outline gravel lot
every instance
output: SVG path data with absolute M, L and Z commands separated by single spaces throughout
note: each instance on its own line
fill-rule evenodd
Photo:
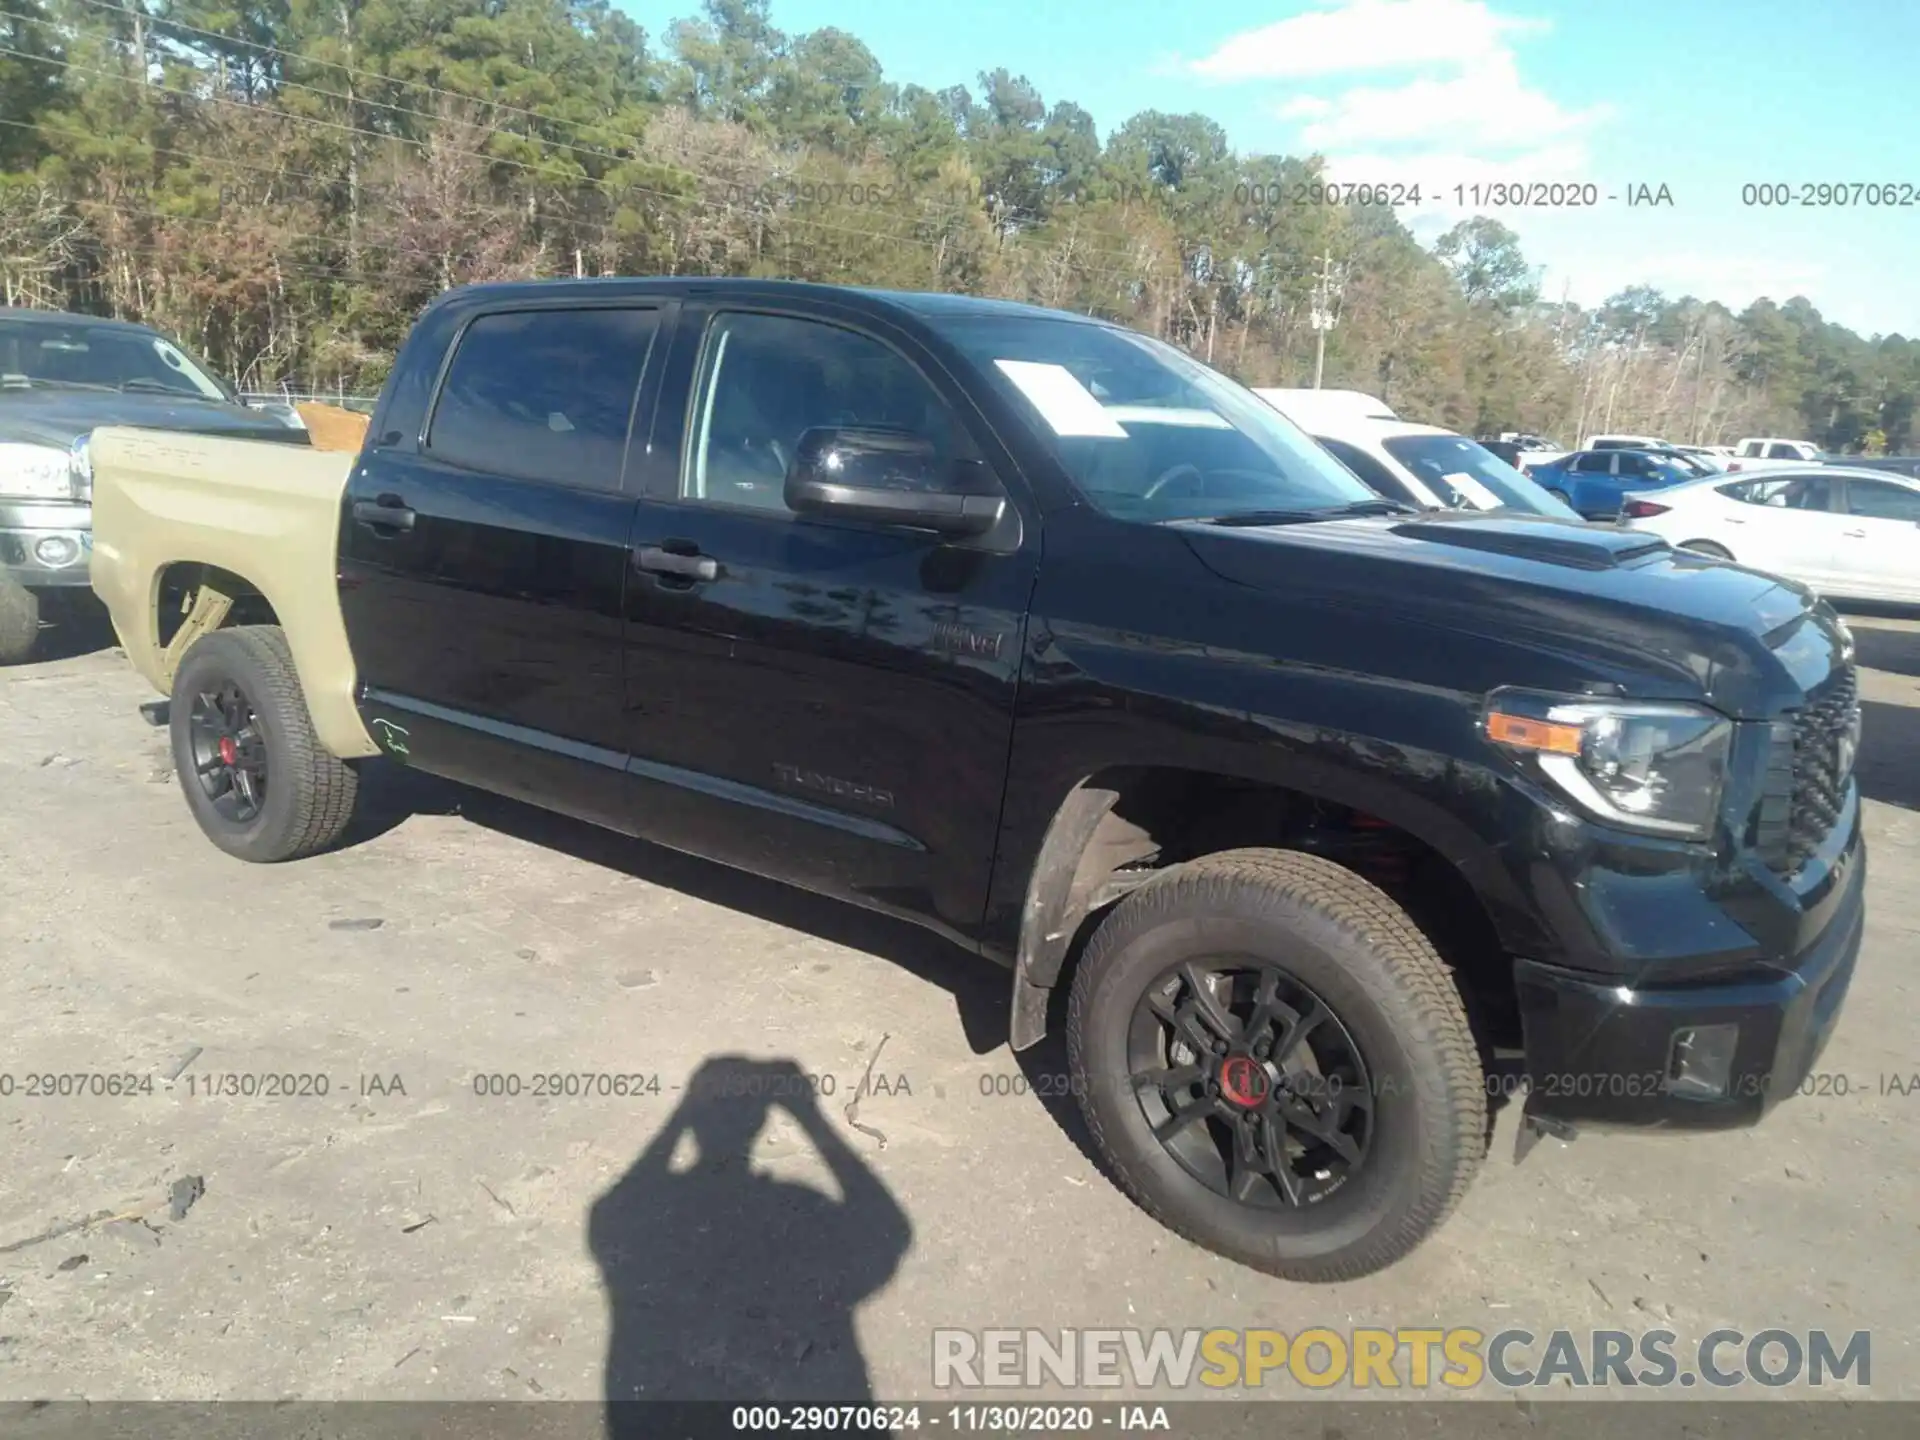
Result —
M 66 655 L 0 673 L 0 1012 L 7 1016 L 4 1073 L 101 1072 L 147 1077 L 145 1094 L 0 1099 L 0 1398 L 600 1398 L 606 1394 L 929 1396 L 932 1327 L 1436 1325 L 1669 1328 L 1692 1340 L 1719 1326 L 1873 1331 L 1873 1396 L 1920 1399 L 1920 1223 L 1910 1188 L 1920 1165 L 1920 1094 L 1883 1093 L 1882 1076 L 1914 1077 L 1914 935 L 1920 927 L 1920 623 L 1858 616 L 1868 708 L 1862 773 L 1873 859 L 1868 942 L 1851 1000 L 1823 1064 L 1849 1092 L 1793 1099 L 1757 1131 L 1692 1138 L 1592 1135 L 1512 1164 L 1514 1108 L 1461 1214 L 1393 1272 L 1334 1288 L 1288 1287 L 1191 1249 L 1130 1207 L 1088 1160 L 1066 1104 L 1037 1094 L 1061 1063 L 1052 1047 L 1022 1064 L 1006 1050 L 1004 974 L 911 928 L 419 777 L 388 776 L 360 843 L 295 867 L 246 867 L 203 841 L 172 782 L 163 736 L 135 714 L 145 688 L 117 653 L 68 642 Z M 715 1098 L 715 1079 L 763 1083 L 726 1056 L 793 1065 L 835 1093 L 767 1108 Z M 475 1075 L 651 1076 L 626 1096 L 478 1096 Z M 326 1095 L 224 1095 L 222 1075 L 324 1076 Z M 682 1176 L 686 1125 L 722 1167 Z

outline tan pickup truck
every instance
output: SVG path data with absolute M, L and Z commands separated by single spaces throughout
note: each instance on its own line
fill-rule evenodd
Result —
M 189 783 L 186 793 L 212 839 L 246 859 L 287 858 L 322 848 L 336 840 L 352 812 L 356 774 L 344 761 L 379 753 L 354 703 L 355 675 L 336 590 L 336 543 L 342 499 L 356 454 L 150 431 L 109 427 L 93 433 L 95 543 L 91 581 L 133 666 L 163 695 L 188 695 L 194 713 L 174 727 L 175 760 L 183 775 L 219 772 L 228 783 L 217 796 Z M 311 722 L 287 729 L 288 763 L 305 773 L 302 781 L 266 787 L 265 738 L 253 710 L 254 703 L 277 703 Z M 241 667 L 246 683 L 236 686 L 225 675 L 227 666 Z M 188 651 L 205 636 L 209 641 L 189 660 Z

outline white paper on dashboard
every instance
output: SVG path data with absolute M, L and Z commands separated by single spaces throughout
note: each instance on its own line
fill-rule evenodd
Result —
M 1148 406 L 1105 406 L 1104 413 L 1111 419 L 1123 422 L 1162 425 L 1176 427 L 1228 430 L 1234 428 L 1226 418 L 1214 412 L 1201 409 Z
M 1065 367 L 1048 363 L 999 359 L 993 363 L 1020 389 L 1058 436 L 1093 436 L 1107 438 L 1128 438 L 1126 430 L 1109 415 L 1094 395 Z
M 1486 509 L 1497 508 L 1503 504 L 1499 497 L 1474 477 L 1458 472 L 1443 475 L 1443 481 L 1461 494 L 1477 508 Z

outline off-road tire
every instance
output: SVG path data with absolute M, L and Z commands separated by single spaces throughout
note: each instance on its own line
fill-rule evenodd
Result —
M 254 863 L 274 863 L 301 858 L 331 848 L 345 831 L 354 811 L 357 772 L 325 749 L 317 737 L 284 633 L 278 626 L 242 626 L 217 631 L 200 639 L 189 649 L 176 674 L 168 713 L 175 771 L 194 817 L 213 844 L 235 857 Z M 240 825 L 219 814 L 196 777 L 190 715 L 197 694 L 225 682 L 234 682 L 249 700 L 265 743 L 268 780 L 264 802 L 252 820 Z
M 30 658 L 36 645 L 40 626 L 39 601 L 35 593 L 9 579 L 0 578 L 0 665 L 21 664 Z
M 1070 1077 L 1099 1152 L 1117 1184 L 1152 1217 L 1200 1246 L 1283 1279 L 1335 1283 L 1383 1269 L 1411 1252 L 1454 1211 L 1485 1154 L 1486 1082 L 1459 988 L 1430 942 L 1393 900 L 1359 875 L 1325 858 L 1284 850 L 1248 849 L 1218 853 L 1174 868 L 1130 893 L 1098 927 L 1076 969 L 1069 999 L 1067 1038 Z M 1320 1206 L 1277 1212 L 1238 1202 L 1202 1186 L 1157 1139 L 1128 1078 L 1127 1035 L 1137 1005 L 1149 987 L 1182 960 L 1242 954 L 1286 969 L 1323 998 L 1360 1045 L 1376 1092 L 1373 1140 L 1364 1168 Z

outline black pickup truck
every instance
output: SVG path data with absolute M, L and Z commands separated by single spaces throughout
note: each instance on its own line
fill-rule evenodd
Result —
M 95 434 L 95 584 L 135 665 L 157 687 L 189 806 L 214 844 L 249 861 L 284 861 L 338 841 L 364 759 L 377 754 L 926 924 L 1009 969 L 1012 1046 L 1038 1042 L 1062 989 L 1071 1080 L 1111 1175 L 1150 1213 L 1200 1244 L 1282 1277 L 1337 1281 L 1393 1263 L 1444 1220 L 1486 1153 L 1499 1053 L 1525 1052 L 1525 1134 L 1610 1123 L 1686 1130 L 1749 1124 L 1800 1083 L 1832 1031 L 1861 944 L 1865 858 L 1853 762 L 1860 726 L 1851 638 L 1831 610 L 1800 587 L 1620 530 L 1496 512 L 1414 514 L 1372 494 L 1257 397 L 1166 345 L 1101 321 L 985 300 L 733 280 L 609 280 L 463 288 L 435 302 L 408 338 L 357 458 L 117 429 Z

